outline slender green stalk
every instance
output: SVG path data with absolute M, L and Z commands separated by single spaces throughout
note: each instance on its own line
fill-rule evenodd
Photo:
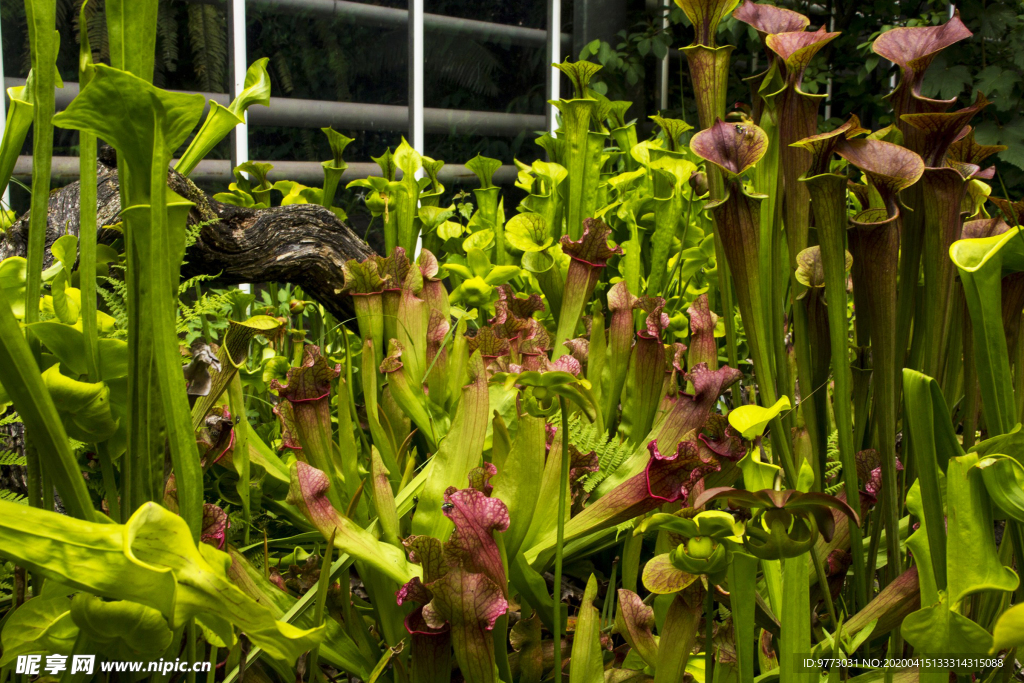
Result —
M 334 547 L 334 542 L 337 531 L 335 528 L 325 549 L 318 581 L 316 600 L 314 610 L 314 626 L 321 626 L 324 622 L 324 616 L 327 594 L 330 587 L 332 562 Z M 309 683 L 316 683 L 318 670 L 318 661 L 320 649 L 319 644 L 310 651 L 307 668 L 309 672 Z
M 700 597 L 696 589 L 701 589 L 701 584 L 697 582 L 677 594 L 669 607 L 662 627 L 661 640 L 662 645 L 658 649 L 657 665 L 653 683 L 674 683 L 683 680 L 686 668 L 696 636 L 699 631 L 699 624 L 702 610 Z
M 53 3 L 25 0 L 33 75 L 33 159 L 32 188 L 27 256 L 24 323 L 30 324 L 39 320 L 43 265 L 47 227 L 53 140 L 52 118 L 55 110 L 55 69 L 56 47 L 54 43 L 56 7 Z M 32 430 L 26 430 L 26 458 L 29 505 L 44 507 L 45 490 L 40 451 L 35 444 Z M 40 355 L 39 344 L 29 337 L 29 341 L 38 362 Z
M 30 346 L 13 314 L 5 293 L 0 288 L 0 380 L 29 432 L 35 435 L 27 444 L 27 449 L 38 448 L 47 455 L 47 467 L 69 514 L 87 520 L 96 516 L 76 459 L 70 449 L 68 438 L 56 406 L 43 380 Z M 28 460 L 29 465 L 40 466 L 39 453 L 33 453 L 34 458 Z M 41 487 L 36 502 L 42 502 Z M 40 475 L 34 481 L 41 484 L 42 480 Z
M 25 298 L 25 322 L 29 324 L 39 320 L 39 302 L 41 295 L 43 262 L 46 243 L 53 144 L 53 118 L 55 110 L 55 72 L 54 64 L 56 57 L 55 33 L 56 7 L 54 3 L 25 0 L 34 88 L 33 155 L 32 192 L 30 209 Z
M 197 662 L 196 653 L 196 643 L 197 633 L 194 619 L 190 619 L 186 627 L 186 658 L 188 662 L 193 663 Z M 196 683 L 196 673 L 193 667 L 190 666 L 186 677 L 187 683 Z
M 79 211 L 79 284 L 81 300 L 81 315 L 86 347 L 86 363 L 89 382 L 100 381 L 98 370 L 98 336 L 96 314 L 97 295 L 96 286 L 97 204 L 97 140 L 95 134 L 84 130 L 79 132 L 79 155 L 80 161 L 79 184 Z M 80 34 L 79 83 L 81 88 L 86 87 L 91 79 L 92 71 L 92 54 L 87 30 L 81 30 Z M 89 3 L 85 0 L 81 5 L 79 26 L 87 26 L 86 9 Z
M 619 555 L 613 559 L 611 574 L 606 592 L 601 618 L 604 624 L 609 625 L 614 623 L 614 610 L 616 601 L 614 597 L 616 593 L 616 588 L 617 572 L 620 561 Z
M 509 629 L 508 625 L 509 617 L 507 613 L 498 618 L 492 631 L 495 658 L 500 680 L 513 681 L 507 646 Z M 500 533 L 492 534 L 501 557 L 503 571 L 505 576 L 509 575 L 507 552 L 504 543 L 504 534 Z
M 852 372 L 849 361 L 849 324 L 847 316 L 846 273 L 846 176 L 834 174 L 823 174 L 801 179 L 808 186 L 818 228 L 824 272 L 834 382 L 833 407 L 838 436 L 837 443 L 844 474 L 844 483 L 847 502 L 857 515 L 861 515 L 855 456 L 857 450 L 854 440 L 852 405 Z M 850 524 L 851 548 L 854 570 L 855 607 L 862 607 L 867 604 L 867 587 L 861 529 L 858 525 Z
M 110 513 L 110 519 L 117 521 L 122 521 L 120 502 L 120 497 L 112 458 L 110 454 L 109 447 L 106 442 L 95 444 L 97 456 L 101 467 L 101 475 L 104 487 L 104 492 Z
M 705 598 L 704 612 L 705 616 L 705 681 L 714 681 L 714 663 L 713 628 L 714 626 L 713 619 L 715 612 L 714 587 L 709 578 Z
M 211 643 L 210 648 L 209 662 L 210 666 L 208 673 L 207 671 L 206 683 L 215 683 L 216 677 L 217 667 L 218 647 L 212 644 Z
M 924 162 L 919 156 L 901 146 L 878 140 L 841 140 L 836 148 L 837 153 L 864 172 L 881 199 L 882 207 L 866 209 L 850 220 L 854 227 L 849 236 L 853 260 L 855 292 L 862 291 L 871 328 L 874 437 L 881 460 L 882 480 L 882 506 L 887 532 L 887 578 L 889 583 L 901 574 L 902 563 L 898 526 L 901 502 L 898 498 L 896 459 L 896 423 L 898 403 L 897 368 L 902 366 L 903 356 L 897 350 L 897 274 L 900 249 L 901 215 L 897 201 L 898 193 L 918 182 L 924 171 Z
M 209 321 L 206 315 L 203 314 L 200 316 L 201 328 L 204 341 L 208 344 L 212 344 L 214 340 L 210 328 Z M 202 291 L 200 283 L 197 282 L 194 288 L 196 300 L 199 301 L 202 297 Z
M 236 372 L 228 386 L 229 402 L 232 415 L 236 420 L 234 454 L 232 458 L 232 462 L 238 475 L 236 489 L 241 501 L 243 516 L 246 524 L 244 534 L 246 546 L 250 541 L 250 532 L 252 525 L 252 517 L 250 495 L 250 455 L 248 443 L 249 427 L 245 398 L 240 377 Z
M 824 565 L 817 548 L 812 546 L 810 553 L 820 591 L 832 622 L 833 627 L 839 623 L 827 580 L 827 576 L 824 569 Z
M 963 448 L 967 450 L 974 446 L 977 435 L 978 396 L 977 377 L 974 356 L 974 340 L 969 313 L 964 305 L 961 315 L 963 322 L 963 375 L 964 379 L 963 418 Z
M 554 643 L 555 681 L 561 680 L 561 639 L 563 626 L 561 622 L 561 590 L 566 502 L 568 491 L 569 469 L 568 409 L 565 399 L 559 396 L 559 404 L 561 415 L 561 453 L 558 509 L 556 523 L 556 542 L 554 566 L 553 609 L 552 616 Z
M 718 273 L 718 290 L 723 311 L 733 311 L 735 304 L 733 297 L 732 282 L 728 263 L 722 247 L 720 234 L 716 231 L 714 235 L 714 240 Z M 738 357 L 737 330 L 734 316 L 726 313 L 725 317 L 726 341 L 726 356 L 730 367 L 737 367 L 739 361 Z
M 810 589 L 807 563 L 809 558 L 807 554 L 801 554 L 796 557 L 782 559 L 784 594 L 780 616 L 781 644 L 779 655 L 780 673 L 780 683 L 795 683 L 807 678 L 794 671 L 799 655 L 809 651 L 812 643 L 811 638 Z M 819 586 L 826 595 L 829 590 L 827 583 L 822 583 L 819 576 Z M 831 596 L 826 597 L 827 605 L 831 608 Z M 834 628 L 835 622 L 829 626 Z

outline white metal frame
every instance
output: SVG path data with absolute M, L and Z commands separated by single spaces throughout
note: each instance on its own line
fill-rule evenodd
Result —
M 236 97 L 243 91 L 247 67 L 247 41 L 245 27 L 246 0 L 229 0 L 227 17 L 230 25 L 230 54 L 229 58 L 231 77 L 231 99 Z M 230 142 L 232 168 L 249 161 L 248 125 L 247 120 L 232 130 Z M 251 283 L 242 283 L 237 287 L 246 294 L 251 294 L 252 288 Z
M 6 125 L 6 98 L 0 92 L 0 139 L 2 139 Z M 3 190 L 2 199 L 4 208 L 10 207 L 10 195 L 9 186 Z M 2 37 L 0 37 L 0 77 L 4 72 L 3 54 L 2 43 Z
M 409 22 L 408 27 L 409 43 L 408 48 L 409 70 L 409 143 L 422 155 L 425 149 L 424 128 L 424 0 L 409 0 Z
M 547 25 L 547 51 L 551 64 L 562 62 L 561 44 L 562 4 L 560 0 L 548 0 Z M 548 69 L 547 89 L 548 101 L 554 101 L 560 100 L 560 80 L 561 72 L 551 65 Z M 548 119 L 548 131 L 553 135 L 557 127 L 557 111 L 553 105 L 548 105 L 547 111 Z
M 425 154 L 424 93 L 424 0 L 408 0 L 408 40 L 409 80 L 408 90 L 409 108 L 408 115 L 409 143 L 420 155 Z M 422 235 L 417 236 L 416 253 L 416 257 L 422 248 Z M 423 177 L 424 172 L 421 168 L 417 173 L 417 177 Z
M 668 110 L 669 76 L 670 65 L 669 58 L 669 53 L 667 50 L 665 55 L 660 62 L 658 75 L 659 77 L 659 110 Z M 667 31 L 669 27 L 669 14 L 671 6 L 671 0 L 664 0 L 660 3 L 663 14 L 661 21 L 663 31 Z
M 561 32 L 562 0 L 548 0 L 548 24 L 545 30 L 485 22 L 425 13 L 424 0 L 410 0 L 406 11 L 346 0 L 212 0 L 216 4 L 224 3 L 229 27 L 230 94 L 202 93 L 226 106 L 243 88 L 248 63 L 245 27 L 247 1 L 255 7 L 310 11 L 322 16 L 347 16 L 356 22 L 395 26 L 407 23 L 409 30 L 409 101 L 407 114 L 409 143 L 422 154 L 425 149 L 425 134 L 428 128 L 437 132 L 448 132 L 458 126 L 468 125 L 481 130 L 479 134 L 515 134 L 524 130 L 536 130 L 546 123 L 539 116 L 492 112 L 434 109 L 424 108 L 424 69 L 423 52 L 425 27 L 433 31 L 482 33 L 496 40 L 525 45 L 537 45 L 544 40 L 544 49 L 551 62 L 561 62 L 563 49 L 571 45 L 571 35 Z M 313 116 L 320 117 L 317 127 L 330 123 L 358 128 L 356 119 L 386 120 L 388 126 L 401 126 L 397 106 L 273 98 L 276 114 L 272 116 L 261 110 L 256 112 L 257 124 L 310 126 Z M 232 168 L 249 160 L 248 115 L 245 123 L 237 126 L 231 134 L 230 144 Z M 560 99 L 560 72 L 550 67 L 546 92 L 549 99 Z M 0 43 L 0 83 L 4 86 L 20 85 L 23 79 L 4 78 L 2 47 Z M 57 93 L 58 104 L 77 93 L 77 84 L 69 82 L 66 89 Z M 0 95 L 0 136 L 3 132 L 6 117 L 6 99 Z M 555 116 L 549 107 L 545 117 L 548 129 L 553 132 L 556 126 Z M 23 170 L 32 157 L 19 157 L 18 169 Z M 7 202 L 10 194 L 8 189 L 2 199 Z M 188 2 L 207 2 L 211 0 L 184 0 Z

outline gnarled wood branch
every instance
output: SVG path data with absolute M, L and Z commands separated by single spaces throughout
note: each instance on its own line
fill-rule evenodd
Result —
M 188 277 L 203 274 L 216 275 L 223 284 L 285 282 L 299 286 L 307 296 L 320 303 L 340 321 L 353 316 L 349 295 L 343 293 L 342 263 L 349 259 L 363 259 L 373 253 L 371 248 L 329 210 L 314 204 L 299 204 L 261 209 L 244 209 L 213 200 L 182 175 L 172 170 L 168 175 L 168 187 L 196 204 L 188 218 L 189 225 L 204 223 L 195 244 L 187 250 L 182 275 Z M 78 181 L 50 194 L 45 265 L 50 265 L 49 246 L 63 234 L 78 235 L 80 197 Z M 119 223 L 120 204 L 117 171 L 108 155 L 101 155 L 98 171 L 98 225 L 105 226 Z M 25 213 L 0 239 L 0 260 L 12 256 L 24 256 L 27 249 L 28 217 Z M 121 234 L 116 230 L 101 227 L 98 238 L 101 243 L 110 243 Z

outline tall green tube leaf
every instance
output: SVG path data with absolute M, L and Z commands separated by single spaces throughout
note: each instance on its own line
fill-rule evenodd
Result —
M 226 107 L 212 100 L 209 101 L 209 112 L 203 124 L 175 166 L 175 170 L 187 176 L 235 126 L 245 123 L 247 107 L 257 104 L 269 107 L 271 92 L 271 82 L 266 68 L 270 58 L 260 58 L 247 69 L 242 92 Z
M 129 331 L 130 373 L 139 391 L 129 398 L 144 397 L 144 404 L 129 405 L 129 435 L 153 429 L 151 410 L 157 408 L 165 423 L 181 497 L 181 513 L 198 539 L 202 519 L 201 476 L 182 375 L 176 332 L 176 297 L 180 266 L 184 253 L 184 222 L 191 203 L 168 196 L 165 174 L 172 153 L 187 137 L 202 113 L 202 96 L 171 93 L 156 88 L 132 74 L 99 64 L 90 83 L 67 109 L 53 119 L 59 127 L 88 131 L 112 144 L 127 167 L 126 195 L 131 202 L 122 210 L 133 253 L 129 262 L 129 312 L 139 323 Z M 147 443 L 154 451 L 130 452 L 133 459 L 150 464 L 163 462 L 163 439 L 149 438 L 133 444 Z M 153 371 L 158 393 L 149 380 L 141 391 L 142 372 Z M 151 487 L 141 498 L 155 498 L 158 492 Z M 154 466 L 149 481 L 158 473 Z

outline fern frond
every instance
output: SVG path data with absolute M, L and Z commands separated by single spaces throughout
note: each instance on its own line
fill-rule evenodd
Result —
M 196 287 L 198 284 L 209 281 L 214 280 L 219 277 L 220 273 L 215 274 L 200 274 L 181 282 L 178 289 L 178 295 L 180 296 L 186 292 Z
M 191 225 L 186 225 L 185 246 L 186 250 L 192 246 L 197 242 L 203 228 L 209 225 L 219 222 L 220 218 L 215 218 L 208 221 L 199 222 Z
M 110 288 L 98 287 L 97 290 L 104 301 L 110 313 L 114 317 L 117 330 L 121 333 L 126 334 L 128 322 L 127 295 L 128 296 L 127 286 L 124 281 L 108 277 L 99 278 Z
M 25 505 L 29 503 L 26 495 L 17 493 L 8 489 L 0 489 L 0 501 L 8 502 Z
M 170 3 L 160 3 L 158 8 L 157 29 L 157 35 L 159 43 L 158 52 L 162 62 L 163 69 L 168 72 L 175 72 L 179 58 L 179 45 L 178 26 L 173 7 Z
M 22 454 L 12 451 L 0 451 L 0 466 L 26 466 L 26 457 Z
M 278 50 L 271 60 L 271 65 L 275 72 L 276 77 L 275 85 L 279 85 L 282 90 L 286 95 L 292 93 L 294 89 L 294 81 L 291 68 L 288 63 L 286 52 Z
M 8 426 L 8 425 L 21 423 L 22 421 L 21 417 L 16 413 L 12 411 L 11 413 L 0 418 L 0 427 Z
M 838 438 L 838 430 L 834 430 L 827 440 L 826 451 L 826 458 L 830 461 L 839 461 Z
M 839 455 L 838 444 L 838 430 L 832 432 L 827 441 L 825 472 L 824 471 L 825 492 L 829 495 L 836 495 L 844 489 L 844 483 L 841 477 L 843 470 Z
M 194 61 L 194 69 L 200 84 L 201 89 L 216 92 L 222 91 L 227 62 L 227 45 L 226 22 L 223 10 L 216 6 L 207 4 L 189 4 L 188 9 L 188 30 Z
M 605 479 L 618 469 L 634 450 L 629 443 L 615 438 L 609 439 L 604 432 L 599 430 L 596 424 L 591 423 L 577 415 L 571 418 L 569 424 L 569 442 L 582 452 L 586 453 L 592 451 L 597 453 L 599 461 L 599 470 L 586 476 L 582 481 L 583 488 L 587 493 L 591 492 Z
M 233 289 L 217 294 L 204 293 L 192 306 L 180 305 L 176 331 L 181 334 L 187 331 L 190 324 L 204 315 L 222 315 L 231 309 L 234 299 Z
M 6 600 L 13 596 L 14 580 L 14 573 L 15 569 L 13 564 L 9 562 L 0 562 L 0 600 Z

